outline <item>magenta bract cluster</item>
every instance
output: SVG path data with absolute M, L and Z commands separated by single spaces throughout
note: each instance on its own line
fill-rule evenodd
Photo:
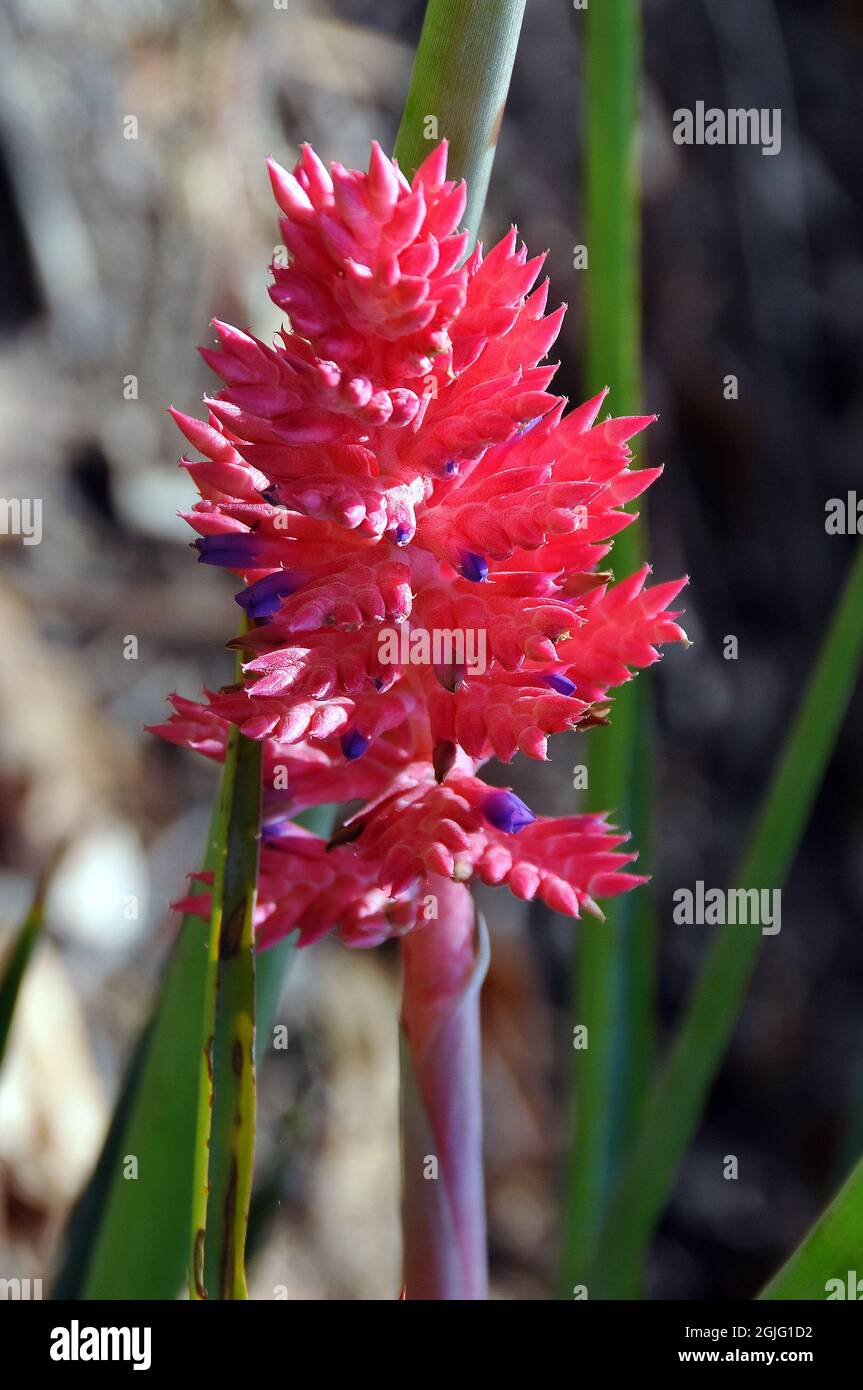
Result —
M 225 386 L 206 400 L 208 422 L 172 413 L 201 460 L 182 459 L 201 496 L 186 518 L 198 534 L 199 560 L 236 573 L 248 628 L 234 640 L 246 656 L 243 683 L 194 702 L 177 697 L 162 736 L 221 760 L 231 724 L 264 744 L 264 812 L 257 931 L 262 946 L 297 928 L 305 945 L 334 928 L 349 945 L 370 946 L 423 920 L 424 881 L 430 873 L 500 885 L 573 916 L 638 883 L 618 835 L 600 816 L 536 817 L 513 792 L 490 788 L 476 773 L 487 759 L 546 758 L 549 735 L 605 721 L 608 692 L 658 657 L 658 645 L 685 636 L 668 609 L 683 580 L 645 588 L 646 568 L 616 584 L 602 564 L 615 534 L 633 519 L 620 508 L 655 480 L 659 469 L 631 470 L 628 442 L 652 417 L 598 420 L 603 394 L 566 415 L 566 400 L 547 391 L 556 368 L 543 362 L 560 328 L 563 308 L 546 315 L 547 282 L 535 287 L 543 257 L 529 258 L 514 229 L 485 256 L 479 247 L 465 262 L 464 185 L 446 180 L 446 145 L 435 148 L 410 183 L 375 143 L 367 173 L 323 164 L 307 145 L 293 173 L 269 164 L 287 256 L 275 256 L 271 296 L 291 321 L 272 345 L 217 321 L 219 347 L 202 353 Z M 363 806 L 328 845 L 290 820 L 309 806 L 359 800 Z M 207 912 L 204 890 L 182 905 Z

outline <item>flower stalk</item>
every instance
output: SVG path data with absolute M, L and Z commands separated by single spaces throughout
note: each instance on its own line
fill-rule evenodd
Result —
M 487 1259 L 482 1146 L 480 989 L 488 966 L 487 933 L 474 913 L 468 888 L 438 878 L 436 895 L 443 920 L 437 926 L 410 934 L 403 943 L 403 984 L 401 1065 L 403 1270 L 404 1296 L 409 1299 L 454 1300 L 487 1298 Z M 449 175 L 467 180 L 468 198 L 463 220 L 472 247 L 478 234 L 525 8 L 525 0 L 429 0 L 394 156 L 410 177 L 427 154 L 429 134 L 449 140 Z M 441 1171 L 430 1179 L 427 1163 L 433 1159 Z
M 402 1063 L 403 1223 L 403 1289 L 407 1300 L 481 1300 L 487 1298 L 487 1255 L 482 1155 L 480 993 L 489 960 L 487 932 L 465 885 L 430 875 L 428 890 L 441 918 L 409 933 L 403 942 Z
M 192 1243 L 189 1290 L 191 1300 L 247 1298 L 243 1250 L 251 1191 L 255 1127 L 255 1076 L 254 1071 L 255 993 L 253 922 L 258 868 L 261 797 L 261 747 L 234 728 L 229 737 L 212 853 L 213 887 L 202 1028 L 195 1137 L 192 1206 Z
M 468 202 L 462 225 L 470 232 L 471 244 L 476 237 L 485 201 L 524 13 L 526 0 L 429 0 L 403 116 L 394 151 L 404 172 L 411 177 L 437 139 L 447 139 L 450 147 L 449 176 L 468 180 Z

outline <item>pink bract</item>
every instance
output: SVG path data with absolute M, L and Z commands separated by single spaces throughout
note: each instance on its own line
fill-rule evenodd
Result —
M 208 694 L 202 703 L 174 697 L 174 713 L 158 733 L 215 759 L 223 759 L 230 724 L 264 743 L 264 817 L 258 909 L 258 942 L 265 947 L 296 928 L 306 945 L 333 927 L 350 946 L 373 945 L 424 920 L 424 886 L 430 873 L 465 882 L 474 876 L 573 916 L 643 881 L 629 871 L 620 836 L 598 815 L 538 819 L 513 793 L 491 788 L 476 775 L 487 759 L 546 758 L 549 735 L 606 721 L 609 691 L 658 658 L 660 644 L 685 639 L 670 605 L 685 581 L 646 587 L 647 567 L 615 584 L 603 564 L 615 535 L 634 518 L 621 509 L 655 480 L 660 469 L 631 470 L 628 441 L 654 417 L 598 420 L 605 392 L 567 414 L 565 400 L 547 391 L 556 368 L 543 362 L 560 328 L 563 308 L 546 315 L 547 281 L 534 288 L 544 258 L 529 259 L 513 228 L 486 256 L 478 247 L 463 264 L 465 185 L 446 180 L 446 145 L 435 148 L 410 182 L 374 143 L 368 173 L 323 164 L 307 145 L 292 174 L 269 163 L 287 257 L 276 256 L 270 295 L 291 319 L 272 346 L 218 321 L 219 348 L 202 352 L 225 386 L 207 398 L 208 423 L 172 411 L 179 427 L 203 460 L 182 459 L 201 496 L 186 518 L 198 534 L 199 560 L 233 571 L 250 628 L 233 642 L 246 654 L 243 685 Z M 330 845 L 292 824 L 290 817 L 311 806 L 349 800 L 364 803 Z M 468 635 L 484 661 L 453 660 L 446 635 Z M 208 895 L 198 892 L 181 906 L 206 912 Z

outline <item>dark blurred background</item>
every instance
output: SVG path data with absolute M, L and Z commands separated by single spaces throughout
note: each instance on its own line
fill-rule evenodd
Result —
M 234 618 L 230 581 L 195 565 L 178 511 L 193 498 L 166 405 L 194 411 L 209 375 L 194 351 L 215 315 L 267 335 L 281 322 L 265 291 L 277 224 L 263 161 L 270 151 L 288 165 L 305 138 L 325 157 L 365 166 L 371 136 L 392 147 L 423 13 L 417 0 L 178 0 L 0 0 L 0 495 L 42 500 L 42 544 L 1 535 L 0 626 L 0 919 L 11 928 L 57 838 L 70 838 L 51 896 L 51 939 L 30 975 L 0 1092 L 0 1273 L 49 1277 L 63 1220 L 94 1160 L 126 1054 L 146 1014 L 172 927 L 165 908 L 197 861 L 214 785 L 214 770 L 143 733 L 173 688 L 189 695 L 228 678 Z M 863 418 L 863 242 L 861 162 L 863 7 L 857 0 L 646 0 L 643 128 L 645 405 L 661 414 L 647 447 L 667 471 L 649 495 L 650 551 L 657 579 L 690 573 L 686 624 L 694 647 L 671 652 L 654 680 L 660 720 L 657 862 L 663 1029 L 676 1019 L 712 929 L 671 925 L 671 893 L 679 886 L 728 884 L 856 542 L 825 533 L 825 501 L 857 486 Z M 863 704 L 854 701 L 742 1020 L 653 1252 L 649 1293 L 654 1298 L 749 1298 L 796 1241 L 863 1144 L 863 807 Z M 281 1002 L 292 1045 L 262 1067 L 260 1170 L 273 1203 L 250 1269 L 253 1297 L 287 1282 L 292 1298 L 393 1298 L 398 1286 L 397 960 L 391 949 L 351 953 L 329 941 L 302 955 Z M 558 919 L 529 927 L 524 907 L 502 893 L 483 897 L 495 944 L 484 1009 L 490 1226 L 495 1297 L 548 1298 L 556 1260 L 567 1041 L 568 961 L 578 929 Z M 577 401 L 606 383 L 582 382 L 582 284 L 572 249 L 585 240 L 581 201 L 582 15 L 565 0 L 530 0 L 486 215 L 487 244 L 516 221 L 532 252 L 548 247 L 553 303 L 568 300 L 556 386 Z M 782 153 L 772 158 L 751 147 L 678 147 L 672 140 L 674 109 L 705 105 L 782 108 Z M 574 810 L 570 743 L 543 769 L 513 765 L 515 783 L 541 812 Z M 722 1179 L 724 1155 L 739 1156 L 739 1180 Z M 722 656 L 728 635 L 738 638 L 737 660 Z

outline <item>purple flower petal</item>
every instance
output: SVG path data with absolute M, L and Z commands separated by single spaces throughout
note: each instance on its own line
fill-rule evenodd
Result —
M 199 563 L 241 569 L 254 567 L 255 561 L 259 556 L 261 547 L 260 539 L 252 533 L 234 533 L 199 537 L 194 543 L 199 555 Z
M 495 828 L 507 833 L 515 834 L 536 820 L 535 815 L 523 801 L 511 791 L 501 790 L 489 791 L 483 801 L 481 809 L 486 818 Z
M 344 756 L 350 761 L 356 760 L 366 752 L 370 745 L 370 740 L 364 736 L 357 730 L 352 730 L 341 737 L 341 746 Z
M 304 577 L 293 571 L 282 570 L 254 582 L 235 596 L 235 600 L 246 612 L 249 618 L 259 618 L 271 616 L 279 610 L 281 598 L 297 591 L 303 585 Z
M 542 676 L 542 681 L 553 690 L 565 696 L 572 696 L 576 689 L 575 683 L 562 675 L 553 673 Z
M 482 582 L 486 580 L 488 575 L 488 563 L 484 556 L 469 551 L 460 551 L 460 572 L 463 577 L 473 582 Z

